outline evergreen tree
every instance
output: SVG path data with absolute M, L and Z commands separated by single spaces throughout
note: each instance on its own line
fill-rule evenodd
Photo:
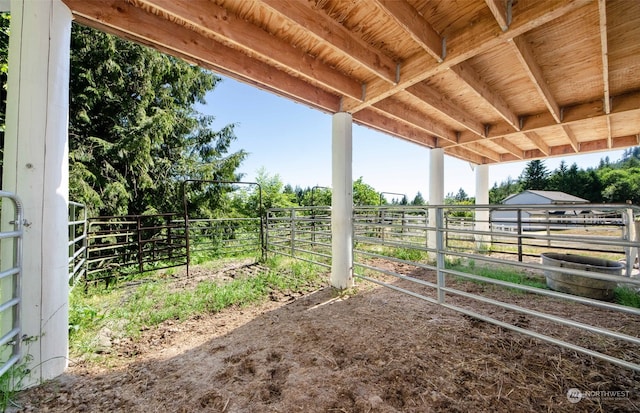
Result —
M 542 160 L 532 160 L 526 164 L 525 169 L 520 177 L 520 181 L 522 190 L 547 190 L 549 178 L 549 173 Z
M 417 192 L 417 194 L 416 195 L 411 203 L 411 205 L 425 205 L 426 203 L 421 192 Z
M 233 125 L 228 125 L 217 131 L 210 129 L 214 118 L 197 113 L 194 108 L 195 103 L 204 103 L 205 94 L 212 90 L 220 79 L 207 71 L 156 51 L 89 28 L 73 24 L 71 44 L 70 109 L 69 131 L 70 141 L 70 199 L 86 204 L 95 213 L 110 215 L 181 211 L 182 207 L 181 181 L 185 179 L 201 179 L 234 181 L 239 179 L 235 171 L 246 155 L 243 151 L 227 154 L 230 144 L 235 138 Z M 189 184 L 188 202 L 204 216 L 220 206 L 224 187 L 219 185 Z

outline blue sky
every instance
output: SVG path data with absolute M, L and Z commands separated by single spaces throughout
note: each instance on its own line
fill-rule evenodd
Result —
M 331 186 L 331 115 L 319 111 L 225 77 L 207 97 L 207 105 L 198 108 L 201 112 L 215 115 L 214 129 L 232 123 L 237 123 L 235 131 L 237 138 L 232 147 L 232 151 L 243 149 L 250 153 L 239 169 L 248 181 L 254 181 L 258 170 L 263 166 L 270 175 L 278 174 L 284 183 L 302 187 Z M 419 190 L 427 199 L 429 186 L 428 171 L 430 149 L 354 124 L 353 133 L 353 174 L 354 180 L 362 176 L 365 183 L 372 185 L 379 192 L 390 192 L 406 194 L 411 201 Z M 462 187 L 469 195 L 475 194 L 475 175 L 469 163 L 445 155 L 445 193 L 456 192 Z M 569 165 L 575 162 L 582 168 L 597 166 L 601 158 L 609 156 L 612 161 L 621 158 L 622 150 L 592 154 L 549 159 L 544 162 L 549 170 L 555 169 L 563 158 Z M 509 177 L 516 178 L 521 174 L 526 162 L 516 162 L 489 167 L 490 187 L 495 182 L 500 183 Z

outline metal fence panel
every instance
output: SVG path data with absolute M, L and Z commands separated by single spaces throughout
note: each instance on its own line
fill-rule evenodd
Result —
M 0 191 L 0 198 L 2 198 L 2 209 L 1 213 L 3 230 L 0 234 L 1 266 L 0 271 L 0 323 L 1 327 L 0 346 L 2 350 L 0 354 L 0 377 L 4 374 L 21 359 L 21 324 L 20 320 L 21 290 L 21 284 L 23 253 L 22 243 L 24 220 L 22 203 L 18 197 L 5 191 Z

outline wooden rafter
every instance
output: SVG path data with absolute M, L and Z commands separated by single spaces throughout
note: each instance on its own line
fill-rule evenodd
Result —
M 335 111 L 339 108 L 339 97 L 322 90 L 298 78 L 281 71 L 275 70 L 265 63 L 248 56 L 202 35 L 166 20 L 159 21 L 153 15 L 122 1 L 114 0 L 65 0 L 66 3 L 74 8 L 76 21 L 91 23 L 91 25 L 107 32 L 144 44 L 151 44 L 159 50 L 195 63 L 229 76 L 264 88 L 264 85 L 272 85 L 269 90 L 281 95 L 305 102 L 314 107 Z M 181 39 L 179 48 L 169 40 L 177 38 Z
M 500 95 L 493 90 L 489 85 L 484 82 L 471 66 L 468 62 L 463 62 L 458 65 L 451 67 L 452 72 L 456 74 L 460 80 L 467 84 L 477 95 L 483 99 L 506 121 L 517 130 L 520 130 L 520 125 L 518 117 Z
M 511 43 L 515 52 L 523 67 L 545 103 L 545 104 L 557 123 L 561 123 L 561 114 L 560 108 L 549 88 L 547 83 L 543 75 L 541 68 L 535 60 L 532 51 L 523 35 L 512 39 Z
M 603 93 L 604 104 L 606 114 L 610 113 L 611 109 L 609 79 L 608 47 L 607 28 L 606 0 L 598 0 L 599 21 L 601 45 L 602 53 L 601 52 L 602 60 Z
M 430 148 L 434 148 L 438 146 L 439 139 L 425 131 L 398 120 L 392 117 L 387 113 L 379 110 L 374 107 L 372 107 L 354 114 L 353 118 L 356 123 L 379 130 Z
M 439 62 L 443 62 L 443 39 L 432 27 L 426 19 L 414 8 L 409 4 L 404 1 L 392 0 L 376 0 L 377 4 L 391 17 L 395 20 L 397 24 L 415 40 L 428 53 Z
M 502 31 L 507 31 L 510 23 L 510 12 L 509 14 L 510 0 L 485 0 L 485 2 L 491 11 L 491 12 L 498 23 Z
M 389 115 L 399 120 L 410 124 L 432 134 L 453 143 L 457 143 L 457 136 L 455 132 L 430 119 L 423 116 L 416 112 L 413 108 L 402 102 L 401 102 L 394 98 L 390 98 L 378 103 L 372 107 L 385 112 Z
M 271 35 L 262 29 L 235 15 L 223 8 L 212 3 L 206 3 L 188 0 L 139 0 L 141 4 L 145 4 L 152 8 L 168 13 L 175 19 L 180 19 L 186 23 L 206 29 L 208 34 L 221 41 L 230 43 L 240 49 L 246 49 L 247 45 L 251 45 L 251 52 L 259 55 L 261 59 L 277 66 L 283 66 L 342 95 L 346 95 L 360 100 L 362 96 L 362 85 L 352 78 L 348 77 L 288 43 Z M 278 54 L 272 51 L 278 49 Z
M 516 145 L 512 143 L 509 139 L 505 138 L 496 138 L 491 141 L 500 146 L 516 157 L 518 159 L 524 159 L 524 151 Z
M 315 12 L 309 2 L 270 0 L 260 0 L 268 7 L 311 33 L 330 47 L 344 54 L 348 58 L 353 59 L 376 75 L 387 84 L 396 84 L 396 78 L 397 64 L 390 58 L 361 39 L 355 36 L 348 30 L 325 14 Z
M 551 153 L 551 149 L 549 145 L 535 132 L 525 132 L 524 135 L 546 156 L 550 155 Z
M 466 148 L 470 150 L 495 162 L 501 162 L 501 157 L 499 153 L 485 146 L 479 142 L 474 142 L 464 146 Z
M 589 4 L 590 0 L 577 0 L 577 1 L 525 2 L 519 2 L 517 7 L 525 7 L 521 10 L 514 11 L 514 16 L 518 17 L 513 20 L 508 31 L 503 32 L 497 27 L 494 20 L 482 20 L 474 23 L 472 28 L 453 33 L 447 37 L 447 48 L 446 59 L 441 63 L 435 62 L 430 56 L 420 53 L 404 61 L 402 67 L 402 76 L 398 84 L 391 86 L 386 82 L 376 80 L 367 84 L 367 97 L 365 102 L 346 99 L 343 105 L 344 110 L 350 112 L 356 112 L 413 85 L 445 71 L 454 66 L 468 59 L 499 45 L 503 42 L 545 24 L 584 6 Z
M 485 134 L 485 126 L 480 122 L 472 118 L 466 113 L 458 108 L 448 97 L 434 90 L 424 83 L 419 83 L 407 88 L 407 91 L 420 100 L 442 114 L 481 137 Z
M 478 165 L 489 163 L 486 158 L 478 154 L 463 147 L 459 146 L 455 146 L 451 147 L 444 148 L 446 154 L 454 157 L 472 162 Z
M 570 126 L 565 124 L 566 125 L 562 125 L 562 128 L 565 134 L 566 135 L 570 142 L 570 146 L 572 147 L 573 151 L 577 153 L 580 152 L 580 145 L 575 134 L 571 129 Z

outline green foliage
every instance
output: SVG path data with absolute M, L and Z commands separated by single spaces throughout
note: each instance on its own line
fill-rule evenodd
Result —
M 34 357 L 29 353 L 30 344 L 36 341 L 38 338 L 33 336 L 29 337 L 23 336 L 21 340 L 22 345 L 26 347 L 25 353 L 19 361 L 0 377 L 0 411 L 6 412 L 10 405 L 15 404 L 14 400 L 19 391 L 22 390 L 24 380 L 28 377 L 31 371 L 28 367 Z
M 359 177 L 356 181 L 353 182 L 353 201 L 354 205 L 358 206 L 373 205 L 378 205 L 380 201 L 380 196 L 371 185 L 364 183 L 363 177 Z
M 631 307 L 640 308 L 640 293 L 631 288 L 625 287 L 619 287 L 614 290 L 615 298 L 615 302 L 621 305 L 629 306 Z
M 417 192 L 417 193 L 412 202 L 411 201 L 411 205 L 421 206 L 422 205 L 426 205 L 426 202 L 421 193 L 422 192 Z
M 549 178 L 549 173 L 543 161 L 539 160 L 532 160 L 526 164 L 526 166 L 520 177 L 520 179 L 522 190 L 526 190 L 530 189 L 535 190 L 547 190 Z
M 116 331 L 124 337 L 136 338 L 144 329 L 155 326 L 167 320 L 182 321 L 199 314 L 215 313 L 232 306 L 244 306 L 267 299 L 273 293 L 305 292 L 314 290 L 325 284 L 323 276 L 318 267 L 309 263 L 292 259 L 271 257 L 265 263 L 270 270 L 251 276 L 239 276 L 228 282 L 222 282 L 214 278 L 202 281 L 192 288 L 175 288 L 166 272 L 145 275 L 145 282 L 134 283 L 126 288 L 109 288 L 90 287 L 87 292 L 77 288 L 73 290 L 70 302 L 70 350 L 75 355 L 90 359 L 96 348 L 95 338 L 100 330 L 106 327 Z M 229 265 L 229 260 L 218 260 L 200 268 L 213 274 Z
M 213 117 L 197 113 L 194 108 L 195 103 L 203 103 L 206 93 L 213 90 L 219 79 L 210 72 L 150 49 L 86 27 L 73 25 L 71 44 L 70 109 L 70 197 L 89 206 L 93 215 L 141 214 L 182 210 L 182 196 L 180 184 L 183 179 L 203 179 L 236 180 L 235 171 L 246 155 L 243 151 L 227 154 L 230 144 L 235 138 L 233 131 L 234 125 L 228 125 L 217 131 L 212 130 Z M 221 189 L 208 186 L 190 185 L 189 203 L 195 208 L 210 211 L 220 205 Z

